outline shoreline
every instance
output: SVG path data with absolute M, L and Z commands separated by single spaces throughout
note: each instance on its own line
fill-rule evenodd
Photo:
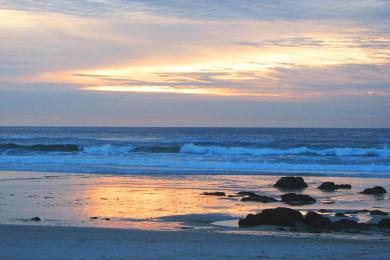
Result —
M 262 236 L 245 234 L 229 234 L 189 230 L 173 231 L 159 231 L 105 228 L 37 226 L 25 225 L 6 225 L 0 224 L 0 232 L 3 236 L 0 240 L 0 258 L 58 259 L 121 258 L 135 258 L 146 259 L 155 258 L 170 259 L 176 257 L 195 259 L 214 259 L 225 257 L 234 259 L 267 257 L 292 259 L 329 258 L 340 259 L 346 257 L 352 257 L 358 259 L 376 258 L 380 257 L 384 259 L 389 256 L 388 240 L 371 240 L 313 237 L 289 237 L 266 235 Z

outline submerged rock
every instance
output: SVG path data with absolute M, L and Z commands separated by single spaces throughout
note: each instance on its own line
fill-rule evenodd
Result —
M 372 188 L 368 188 L 361 192 L 360 192 L 361 194 L 378 195 L 387 193 L 387 192 L 383 187 L 379 186 L 376 186 Z
M 298 211 L 293 209 L 287 208 L 280 207 L 272 209 L 264 209 L 261 213 L 255 214 L 257 215 L 251 214 L 247 215 L 247 217 L 239 220 L 239 227 L 249 227 L 262 225 L 283 226 L 295 227 L 298 223 L 303 223 L 304 220 L 302 214 Z
M 370 215 L 388 215 L 388 213 L 378 210 L 374 210 L 370 212 Z
M 299 189 L 306 188 L 307 186 L 307 185 L 302 177 L 281 177 L 274 185 L 274 187 L 286 189 Z
M 34 217 L 30 219 L 31 221 L 40 222 L 41 220 L 41 218 L 39 217 Z
M 263 196 L 255 194 L 253 195 L 252 195 L 245 197 L 242 198 L 241 201 L 244 202 L 250 201 L 255 202 L 269 203 L 273 202 L 277 202 L 277 200 L 275 198 L 267 196 Z
M 316 199 L 315 199 L 308 195 L 292 193 L 289 193 L 281 195 L 281 198 L 284 203 L 291 205 L 301 205 L 312 204 L 316 203 Z
M 217 196 L 226 196 L 225 192 L 205 192 L 201 195 Z
M 347 184 L 336 184 L 333 182 L 323 182 L 318 188 L 318 189 L 330 191 L 333 191 L 337 189 L 351 189 L 352 187 L 351 185 Z
M 236 194 L 239 196 L 256 196 L 258 195 L 253 192 L 249 191 L 241 191 Z
M 331 223 L 332 222 L 328 219 L 330 218 L 325 217 L 318 213 L 311 211 L 310 211 L 305 215 L 305 219 L 304 220 L 306 225 L 311 226 L 309 227 L 323 228 L 329 226 Z
M 390 218 L 384 218 L 386 219 L 381 219 L 383 220 L 379 221 L 378 225 L 382 227 L 390 228 Z

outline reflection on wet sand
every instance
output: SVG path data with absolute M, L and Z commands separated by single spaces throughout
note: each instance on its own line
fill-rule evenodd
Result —
M 2 172 L 0 179 L 0 187 L 2 204 L 0 208 L 1 223 L 13 223 L 36 216 L 42 217 L 44 224 L 87 226 L 95 226 L 148 229 L 175 229 L 185 226 L 179 218 L 172 218 L 168 221 L 164 217 L 182 215 L 196 215 L 215 214 L 236 218 L 242 217 L 249 213 L 256 213 L 263 209 L 286 205 L 279 202 L 273 203 L 241 202 L 239 197 L 231 196 L 206 196 L 201 194 L 206 191 L 222 191 L 229 195 L 234 195 L 239 191 L 253 191 L 258 194 L 278 198 L 285 192 L 272 187 L 278 176 L 191 175 L 183 176 L 174 175 L 132 176 L 58 174 L 55 179 L 51 173 L 50 178 L 41 173 L 9 172 Z M 317 198 L 317 203 L 312 205 L 298 206 L 293 208 L 305 210 L 312 209 L 369 209 L 380 208 L 385 211 L 390 211 L 390 200 L 385 196 L 369 196 L 357 193 L 365 188 L 379 183 L 390 191 L 390 180 L 383 179 L 304 177 L 309 186 L 303 192 Z M 324 180 L 352 184 L 353 189 L 333 192 L 324 192 L 316 188 Z

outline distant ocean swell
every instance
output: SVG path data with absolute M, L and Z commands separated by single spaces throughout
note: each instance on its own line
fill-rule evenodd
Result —
M 198 145 L 192 143 L 180 145 L 156 145 L 152 146 L 132 145 L 114 145 L 108 144 L 92 146 L 85 146 L 73 144 L 38 144 L 26 145 L 11 143 L 0 144 L 0 151 L 6 152 L 9 151 L 55 152 L 75 152 L 88 154 L 113 155 L 117 155 L 135 153 L 174 153 L 210 155 L 237 155 L 260 156 L 284 156 L 293 155 L 343 157 L 371 157 L 390 158 L 390 148 L 385 146 L 382 148 L 358 148 L 340 147 L 321 149 L 317 148 L 297 147 L 286 149 L 265 148 L 257 147 L 235 147 Z

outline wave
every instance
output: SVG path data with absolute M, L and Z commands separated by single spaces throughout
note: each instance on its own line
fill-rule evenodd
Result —
M 349 147 L 319 149 L 319 148 L 298 147 L 286 149 L 265 148 L 247 147 L 234 147 L 206 145 L 200 145 L 191 143 L 180 145 L 176 144 L 156 145 L 119 145 L 107 144 L 92 146 L 85 146 L 73 144 L 34 144 L 28 145 L 12 143 L 0 143 L 0 150 L 32 151 L 43 152 L 79 152 L 87 154 L 112 155 L 125 155 L 131 153 L 174 153 L 208 155 L 223 155 L 272 156 L 316 156 L 339 157 L 369 157 L 390 158 L 390 148 L 385 147 L 381 148 L 347 148 Z
M 111 158 L 81 157 L 71 157 L 61 156 L 49 157 L 41 155 L 33 156 L 3 156 L 0 162 L 0 170 L 15 170 L 69 172 L 116 173 L 124 174 L 129 173 L 172 173 L 205 174 L 209 173 L 216 174 L 224 174 L 237 173 L 246 175 L 250 174 L 285 173 L 298 173 L 304 175 L 303 173 L 318 175 L 341 176 L 355 176 L 390 177 L 390 164 L 345 164 L 341 165 L 333 164 L 317 164 L 311 163 L 305 164 L 253 162 L 210 161 L 184 160 L 179 160 L 155 157 L 153 160 L 147 160 L 143 155 L 139 157 L 129 158 L 118 157 L 115 161 Z
M 18 150 L 31 151 L 52 152 L 74 152 L 81 151 L 81 149 L 78 145 L 72 144 L 44 144 L 24 145 L 12 143 L 3 143 L 5 144 L 0 144 L 0 149 L 5 150 Z
M 182 146 L 180 152 L 184 153 L 195 154 L 205 154 L 228 155 L 255 155 L 259 156 L 276 155 L 303 155 L 326 156 L 367 156 L 386 157 L 390 157 L 390 151 L 387 147 L 381 148 L 339 148 L 317 149 L 309 148 L 305 147 L 301 147 L 286 149 L 260 148 L 238 147 L 207 146 L 203 146 L 197 145 L 191 143 Z
M 134 150 L 134 147 L 132 146 L 114 146 L 110 144 L 105 144 L 107 145 L 84 147 L 82 151 L 85 153 L 92 154 L 105 154 L 109 155 L 114 154 L 125 154 L 130 152 Z

